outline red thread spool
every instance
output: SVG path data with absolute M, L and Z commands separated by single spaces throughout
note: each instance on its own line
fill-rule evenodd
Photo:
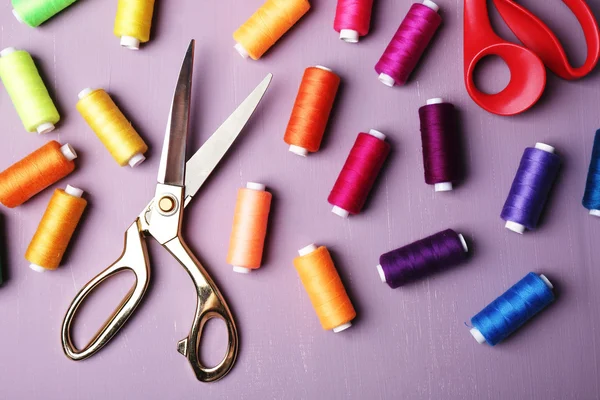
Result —
M 369 31 L 372 10 L 373 0 L 338 0 L 337 5 L 334 23 L 334 28 L 340 35 L 340 39 L 348 43 L 358 43 L 360 37 L 367 35 Z
M 361 210 L 372 187 L 390 151 L 390 145 L 385 140 L 386 136 L 382 133 L 373 129 L 366 133 L 359 133 L 358 137 L 334 186 L 327 201 L 334 206 L 332 212 L 344 218 L 348 217 L 349 214 L 358 214 Z

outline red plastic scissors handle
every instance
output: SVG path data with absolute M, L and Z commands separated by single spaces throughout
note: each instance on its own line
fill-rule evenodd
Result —
M 512 31 L 528 48 L 505 41 L 494 32 L 490 23 L 487 8 L 487 0 L 465 0 L 464 17 L 464 52 L 465 84 L 470 95 L 477 104 L 489 112 L 501 115 L 513 115 L 525 111 L 537 102 L 544 90 L 546 81 L 546 73 L 544 63 L 555 73 L 565 79 L 576 79 L 585 76 L 596 66 L 600 55 L 600 36 L 597 21 L 584 0 L 562 0 L 571 9 L 579 21 L 584 31 L 588 50 L 588 56 L 583 66 L 575 69 L 571 66 L 559 41 L 549 28 L 532 13 L 510 0 L 494 0 L 500 14 Z M 496 94 L 486 94 L 477 89 L 473 80 L 473 72 L 478 62 L 487 55 L 495 55 L 501 57 L 506 63 L 511 73 L 511 80 L 505 89 Z

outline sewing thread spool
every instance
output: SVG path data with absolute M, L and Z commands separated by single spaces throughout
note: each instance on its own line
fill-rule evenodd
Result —
M 505 228 L 522 235 L 526 229 L 533 231 L 536 227 L 552 186 L 557 177 L 560 166 L 560 159 L 554 152 L 554 147 L 541 143 L 536 143 L 535 148 L 526 148 L 522 158 L 507 199 L 502 210 L 501 218 L 506 221 Z
M 338 0 L 336 9 L 336 13 L 334 21 L 334 28 L 340 35 L 340 39 L 348 43 L 358 43 L 360 38 L 368 34 L 370 28 L 370 24 L 373 2 L 373 0 Z
M 427 104 L 419 109 L 425 179 L 426 183 L 434 186 L 435 192 L 453 191 L 453 184 L 462 178 L 461 172 L 459 139 L 457 130 L 456 111 L 452 103 L 446 103 L 440 98 L 427 99 Z
M 135 167 L 142 163 L 145 159 L 144 153 L 149 149 L 143 140 L 107 93 L 102 89 L 94 89 L 87 88 L 78 93 L 79 100 L 76 106 L 77 109 L 116 161 L 122 166 L 129 164 L 131 167 Z
M 386 135 L 372 128 L 368 133 L 360 133 L 342 169 L 328 198 L 328 202 L 334 206 L 331 212 L 346 219 L 350 214 L 358 214 L 362 209 L 369 193 L 390 151 L 390 145 L 385 141 Z
M 149 41 L 155 0 L 119 0 L 114 26 L 114 35 L 120 38 L 120 45 L 131 50 L 139 50 L 140 43 L 145 43 Z
M 438 271 L 450 268 L 462 262 L 467 258 L 468 247 L 463 235 L 448 229 L 403 247 L 381 255 L 380 264 L 376 267 L 382 282 L 387 284 L 394 289 Z
M 23 50 L 18 50 L 9 46 L 0 52 L 0 77 L 26 130 L 40 134 L 51 132 L 60 119 L 59 114 L 38 71 L 30 54 Z
M 244 59 L 250 57 L 256 61 L 263 56 L 283 35 L 295 25 L 302 16 L 307 13 L 310 8 L 310 3 L 306 0 L 267 0 L 247 21 L 234 32 L 233 37 L 236 42 L 235 49 Z
M 470 332 L 479 344 L 487 343 L 492 346 L 503 340 L 554 301 L 553 284 L 543 275 L 539 275 L 531 272 L 471 319 L 472 328 Z
M 15 17 L 20 23 L 24 23 L 31 27 L 37 27 L 78 0 L 12 0 L 12 4 L 13 8 L 12 12 Z
M 413 4 L 379 61 L 374 68 L 379 75 L 379 80 L 387 86 L 392 87 L 395 85 L 404 85 L 408 79 L 441 23 L 442 19 L 437 12 L 439 8 L 435 3 L 429 0 L 423 0 L 423 4 Z
M 322 246 L 317 248 L 314 243 L 299 250 L 299 257 L 294 259 L 294 264 L 305 289 L 318 316 L 324 330 L 333 330 L 336 334 L 353 326 L 351 322 L 356 316 L 355 310 L 349 298 L 329 252 L 326 247 Z
M 38 272 L 57 269 L 67 248 L 73 234 L 87 205 L 87 201 L 82 198 L 83 191 L 68 185 L 65 190 L 60 189 L 56 189 L 49 203 L 35 234 L 32 239 L 25 255 L 26 260 L 30 262 L 30 268 Z
M 272 197 L 271 193 L 267 192 L 265 185 L 258 183 L 248 182 L 245 188 L 239 189 L 235 208 L 234 217 L 229 249 L 227 257 L 227 263 L 233 266 L 234 272 L 243 273 L 248 273 L 255 269 L 260 268 L 267 229 L 270 206 Z
M 289 152 L 305 157 L 309 152 L 318 152 L 335 99 L 340 82 L 340 78 L 328 68 L 320 66 L 306 68 L 283 140 L 290 145 Z
M 51 141 L 0 173 L 0 202 L 8 208 L 13 208 L 22 204 L 43 190 L 67 176 L 74 170 L 75 166 L 73 160 L 78 157 L 75 151 L 69 144 L 62 145 L 55 141 Z
M 589 210 L 589 214 L 593 216 L 600 217 L 600 130 L 598 130 L 595 135 L 591 158 L 590 161 L 585 190 L 582 203 L 585 208 Z

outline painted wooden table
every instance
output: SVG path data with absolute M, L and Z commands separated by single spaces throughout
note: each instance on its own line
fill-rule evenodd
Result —
M 6 223 L 7 282 L 0 288 L 0 398 L 93 399 L 173 398 L 258 399 L 591 399 L 600 397 L 600 290 L 599 248 L 600 220 L 588 216 L 580 203 L 595 130 L 600 127 L 600 73 L 596 72 L 584 80 L 570 83 L 549 75 L 548 89 L 537 107 L 523 115 L 506 119 L 485 113 L 468 98 L 462 80 L 462 1 L 439 0 L 444 23 L 418 70 L 405 87 L 390 89 L 379 83 L 373 67 L 410 5 L 410 0 L 376 1 L 372 33 L 357 46 L 341 43 L 332 28 L 335 1 L 314 0 L 311 12 L 260 62 L 242 60 L 233 49 L 232 32 L 261 4 L 261 0 L 200 2 L 195 0 L 158 1 L 151 42 L 138 53 L 120 48 L 111 30 L 117 1 L 82 0 L 40 28 L 31 29 L 14 21 L 9 0 L 0 3 L 0 45 L 28 49 L 33 55 L 63 116 L 57 131 L 42 137 L 24 132 L 5 90 L 0 90 L 1 169 L 52 139 L 71 143 L 80 154 L 77 171 L 57 186 L 69 184 L 83 188 L 90 205 L 61 269 L 38 275 L 22 257 L 52 193 L 49 189 L 15 210 L 0 209 Z M 269 71 L 275 74 L 273 84 L 246 132 L 186 213 L 185 236 L 224 292 L 235 314 L 241 334 L 241 351 L 235 368 L 224 380 L 213 384 L 198 384 L 185 359 L 176 352 L 176 342 L 187 335 L 195 305 L 195 293 L 186 272 L 156 245 L 151 245 L 153 279 L 145 302 L 122 332 L 99 355 L 80 363 L 67 360 L 60 345 L 60 326 L 64 312 L 78 289 L 120 254 L 123 232 L 152 194 L 169 104 L 181 58 L 190 38 L 198 39 L 192 125 L 195 149 Z M 417 108 L 429 98 L 441 96 L 458 106 L 469 177 L 454 192 L 436 194 L 423 180 Z M 558 302 L 495 349 L 477 344 L 463 323 L 530 270 L 547 274 L 557 286 Z M 563 160 L 562 171 L 538 231 L 520 236 L 505 230 L 499 215 L 524 148 L 540 140 L 553 145 Z M 463 266 L 396 291 L 380 283 L 375 267 L 381 253 L 449 227 L 464 233 L 474 249 L 471 260 Z M 304 68 L 319 63 L 339 73 L 343 83 L 322 151 L 305 159 L 290 154 L 282 138 Z M 291 262 L 298 249 L 312 242 L 329 246 L 359 315 L 351 329 L 339 335 L 321 329 Z M 394 149 L 363 214 L 344 221 L 331 213 L 326 198 L 358 132 L 376 128 L 386 133 Z M 250 180 L 264 182 L 275 195 L 263 269 L 248 276 L 233 273 L 225 261 L 237 189 Z M 118 167 L 75 110 L 78 91 L 87 86 L 107 88 L 151 147 L 148 161 L 136 169 Z M 563 2 L 523 0 L 557 32 L 575 63 L 585 57 L 582 32 Z M 75 333 L 79 344 L 91 337 L 133 281 L 131 275 L 105 287 L 83 311 Z M 503 67 L 492 62 L 480 77 L 483 87 L 499 90 L 509 77 Z M 219 325 L 212 326 L 203 358 L 218 362 L 225 345 Z M 495 26 L 507 39 L 511 37 L 494 13 Z M 600 2 L 589 0 L 594 12 L 600 17 Z

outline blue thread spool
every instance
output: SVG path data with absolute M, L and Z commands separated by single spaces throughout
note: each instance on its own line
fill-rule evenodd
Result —
M 584 207 L 589 210 L 589 214 L 600 218 L 600 130 L 598 130 L 595 135 L 591 158 L 587 178 L 586 186 L 582 202 Z
M 522 235 L 526 229 L 534 231 L 560 167 L 560 159 L 554 152 L 554 147 L 541 143 L 536 143 L 535 148 L 526 148 L 522 157 L 520 164 L 501 214 L 501 218 L 506 221 L 505 228 Z
M 487 343 L 493 346 L 506 338 L 534 316 L 554 301 L 553 286 L 549 280 L 543 275 L 538 275 L 532 272 L 523 278 L 471 319 L 472 328 L 470 332 L 479 344 Z

